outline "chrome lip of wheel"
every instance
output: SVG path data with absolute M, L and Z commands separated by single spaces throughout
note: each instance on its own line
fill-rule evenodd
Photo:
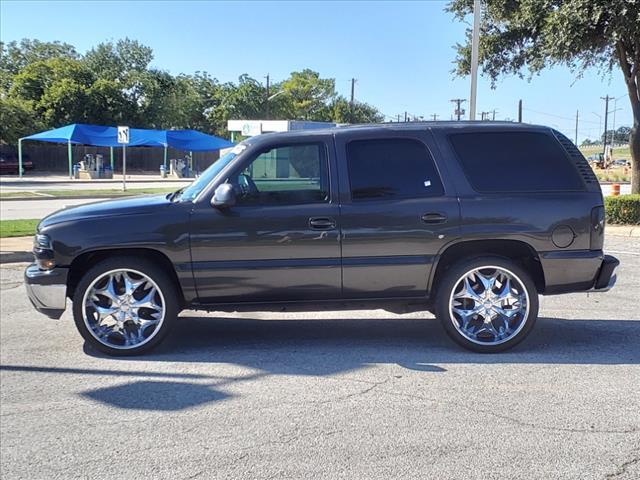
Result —
M 528 293 L 522 281 L 512 272 L 502 267 L 489 265 L 472 269 L 460 277 L 456 283 L 450 295 L 449 306 L 450 319 L 458 332 L 471 342 L 481 345 L 499 345 L 511 339 L 521 331 L 525 324 L 528 316 L 530 303 Z
M 159 331 L 166 315 L 166 304 L 162 292 L 154 281 L 143 273 L 132 269 L 116 269 L 104 273 L 95 279 L 85 292 L 83 299 L 83 320 L 90 334 L 104 345 L 112 348 L 125 350 L 139 347 L 150 341 Z

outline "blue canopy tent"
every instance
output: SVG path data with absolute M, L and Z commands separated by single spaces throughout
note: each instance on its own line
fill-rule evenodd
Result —
M 68 144 L 69 176 L 72 177 L 72 144 L 111 147 L 111 164 L 113 168 L 113 147 L 127 147 L 117 142 L 117 128 L 115 127 L 80 124 L 72 124 L 19 139 L 18 145 L 19 167 L 19 175 L 22 176 L 22 140 L 42 141 L 53 143 L 64 143 Z M 130 128 L 129 146 L 140 146 L 161 147 L 165 148 L 164 161 L 166 169 L 167 151 L 168 146 L 185 151 L 214 151 L 233 146 L 233 143 L 225 139 L 193 130 L 155 130 Z

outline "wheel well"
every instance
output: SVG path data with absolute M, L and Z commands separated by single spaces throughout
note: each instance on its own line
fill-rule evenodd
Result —
M 80 255 L 73 260 L 70 266 L 67 284 L 67 296 L 72 299 L 75 292 L 75 289 L 86 271 L 100 261 L 117 256 L 134 256 L 138 258 L 145 258 L 163 267 L 174 283 L 182 306 L 185 302 L 183 294 L 174 266 L 167 256 L 157 250 L 141 248 L 125 248 L 123 249 L 109 249 L 86 252 Z
M 529 245 L 524 242 L 513 240 L 477 240 L 457 243 L 447 248 L 440 256 L 431 285 L 431 290 L 436 290 L 439 278 L 454 264 L 463 258 L 469 258 L 487 255 L 493 255 L 506 258 L 515 262 L 521 266 L 524 270 L 530 273 L 538 291 L 544 293 L 545 285 L 544 273 L 538 256 L 535 250 Z

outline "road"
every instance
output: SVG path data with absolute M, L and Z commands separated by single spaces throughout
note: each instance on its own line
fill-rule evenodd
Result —
M 0 219 L 4 220 L 25 219 L 40 219 L 56 211 L 67 207 L 85 204 L 92 202 L 109 200 L 105 198 L 93 198 L 91 199 L 58 199 L 36 200 L 4 200 L 0 201 Z
M 640 477 L 640 318 L 637 299 L 640 288 L 640 239 L 610 237 L 605 245 L 621 259 L 619 284 L 609 293 L 542 297 L 540 321 L 526 342 L 507 354 L 481 355 L 460 350 L 447 339 L 436 321 L 428 315 L 394 315 L 383 311 L 233 314 L 184 312 L 179 326 L 170 339 L 150 356 L 125 359 L 106 358 L 83 346 L 68 312 L 57 322 L 36 314 L 26 300 L 21 279 L 23 265 L 2 265 L 0 333 L 0 476 L 4 479 L 176 479 L 339 478 L 538 479 L 636 479 Z
M 38 176 L 33 176 L 29 175 L 20 179 L 15 176 L 0 176 L 0 189 L 4 192 L 17 192 L 32 191 L 45 192 L 48 190 L 69 190 L 75 193 L 83 189 L 120 189 L 122 185 L 122 178 L 120 174 L 110 180 L 71 180 L 67 177 L 58 175 Z M 158 175 L 127 175 L 127 184 L 129 188 L 163 188 L 168 187 L 177 189 L 190 183 L 194 179 L 185 179 L 167 178 L 163 179 Z

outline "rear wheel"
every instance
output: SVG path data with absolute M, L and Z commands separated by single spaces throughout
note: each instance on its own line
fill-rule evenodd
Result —
M 534 283 L 528 273 L 512 261 L 499 257 L 481 257 L 483 258 L 466 259 L 456 264 L 446 273 L 437 287 L 436 304 L 436 314 L 446 331 L 452 339 L 465 348 L 478 352 L 489 353 L 507 350 L 522 341 L 532 329 L 538 316 L 538 294 Z
M 179 308 L 179 303 L 175 291 L 175 285 L 168 275 L 160 268 L 146 260 L 133 257 L 117 257 L 100 262 L 83 276 L 75 291 L 73 301 L 73 313 L 76 326 L 85 340 L 95 348 L 110 355 L 136 355 L 148 351 L 160 343 L 175 323 Z

